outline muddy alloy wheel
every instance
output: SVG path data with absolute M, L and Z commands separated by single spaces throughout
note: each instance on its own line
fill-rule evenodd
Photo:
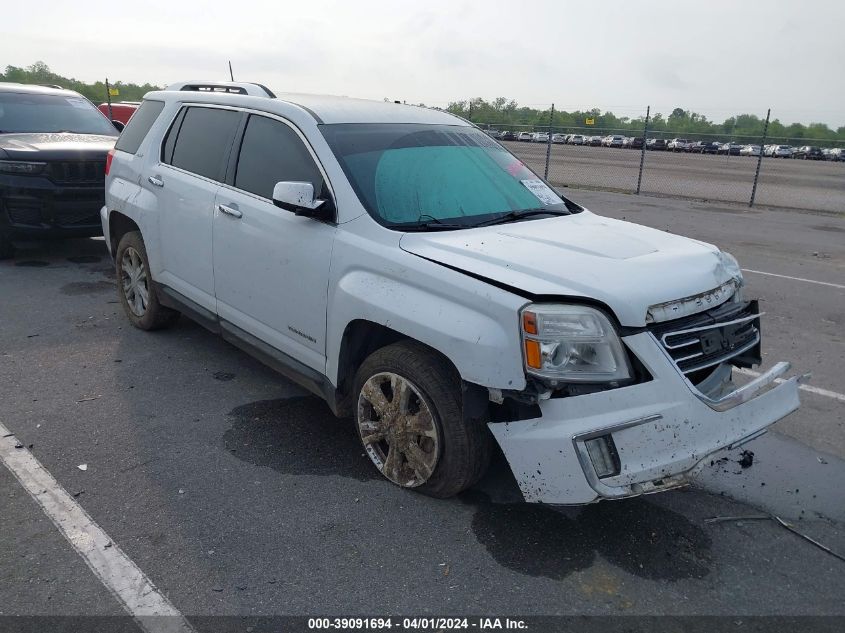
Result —
M 416 385 L 406 378 L 391 372 L 382 372 L 372 376 L 362 385 L 358 398 L 357 424 L 360 437 L 371 460 L 386 478 L 402 487 L 413 488 L 426 483 L 432 475 L 437 465 L 441 444 L 438 428 L 431 409 Z
M 149 280 L 144 263 L 139 253 L 132 247 L 127 247 L 124 252 L 120 265 L 120 281 L 128 307 L 136 317 L 144 317 L 149 303 Z

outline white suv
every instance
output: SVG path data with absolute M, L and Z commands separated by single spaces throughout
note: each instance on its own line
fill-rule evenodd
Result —
M 148 94 L 119 139 L 109 160 L 102 223 L 118 274 L 120 298 L 129 320 L 142 330 L 168 326 L 183 312 L 324 398 L 338 416 L 352 418 L 370 460 L 393 483 L 439 497 L 451 496 L 476 482 L 485 471 L 494 441 L 500 445 L 526 500 L 556 504 L 583 503 L 662 490 L 685 484 L 712 453 L 750 439 L 798 407 L 798 376 L 774 385 L 790 366 L 783 362 L 742 388 L 731 384 L 732 366 L 748 367 L 761 361 L 758 305 L 742 297 L 743 277 L 735 259 L 706 243 L 595 215 L 561 196 L 500 144 L 461 118 L 423 107 L 322 96 L 278 95 L 256 84 L 189 82 Z

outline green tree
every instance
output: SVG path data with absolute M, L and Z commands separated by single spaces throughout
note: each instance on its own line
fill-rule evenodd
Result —
M 47 64 L 42 61 L 38 61 L 28 67 L 22 68 L 9 65 L 5 67 L 5 72 L 0 73 L 0 81 L 30 84 L 37 84 L 58 85 L 78 92 L 96 104 L 107 100 L 105 81 L 89 83 L 59 75 L 51 71 Z M 140 101 L 144 94 L 162 88 L 149 84 L 139 85 L 118 80 L 110 84 L 118 89 L 120 94 L 114 99 L 124 101 Z

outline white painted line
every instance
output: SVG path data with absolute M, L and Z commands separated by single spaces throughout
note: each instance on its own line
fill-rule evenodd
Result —
M 156 588 L 150 580 L 137 566 L 76 502 L 26 448 L 15 448 L 17 440 L 0 422 L 0 460 L 34 499 L 97 577 L 147 633 L 194 633 L 193 629 L 180 612 Z
M 840 393 L 804 384 L 799 384 L 799 389 L 811 393 L 834 399 L 839 401 L 845 403 L 845 394 Z M 761 374 L 752 370 L 744 368 L 734 368 L 734 371 L 752 377 L 759 377 Z M 779 383 L 787 382 L 781 378 L 777 378 L 774 382 Z
M 845 285 L 802 278 L 754 270 L 750 269 L 742 269 L 743 272 L 748 272 L 763 275 L 810 283 L 837 288 L 845 290 Z

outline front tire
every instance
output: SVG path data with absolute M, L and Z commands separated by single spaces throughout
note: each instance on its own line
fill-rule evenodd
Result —
M 394 484 L 440 498 L 450 497 L 472 486 L 484 473 L 490 460 L 491 440 L 485 423 L 475 420 L 465 420 L 463 413 L 461 380 L 454 367 L 442 356 L 424 345 L 410 341 L 402 341 L 376 351 L 364 361 L 355 376 L 355 421 L 364 449 L 379 472 Z
M 115 252 L 115 263 L 119 298 L 126 314 L 133 326 L 143 330 L 154 330 L 170 327 L 178 320 L 180 313 L 162 305 L 159 300 L 156 287 L 151 277 L 148 257 L 143 239 L 139 231 L 125 233 L 121 239 Z

